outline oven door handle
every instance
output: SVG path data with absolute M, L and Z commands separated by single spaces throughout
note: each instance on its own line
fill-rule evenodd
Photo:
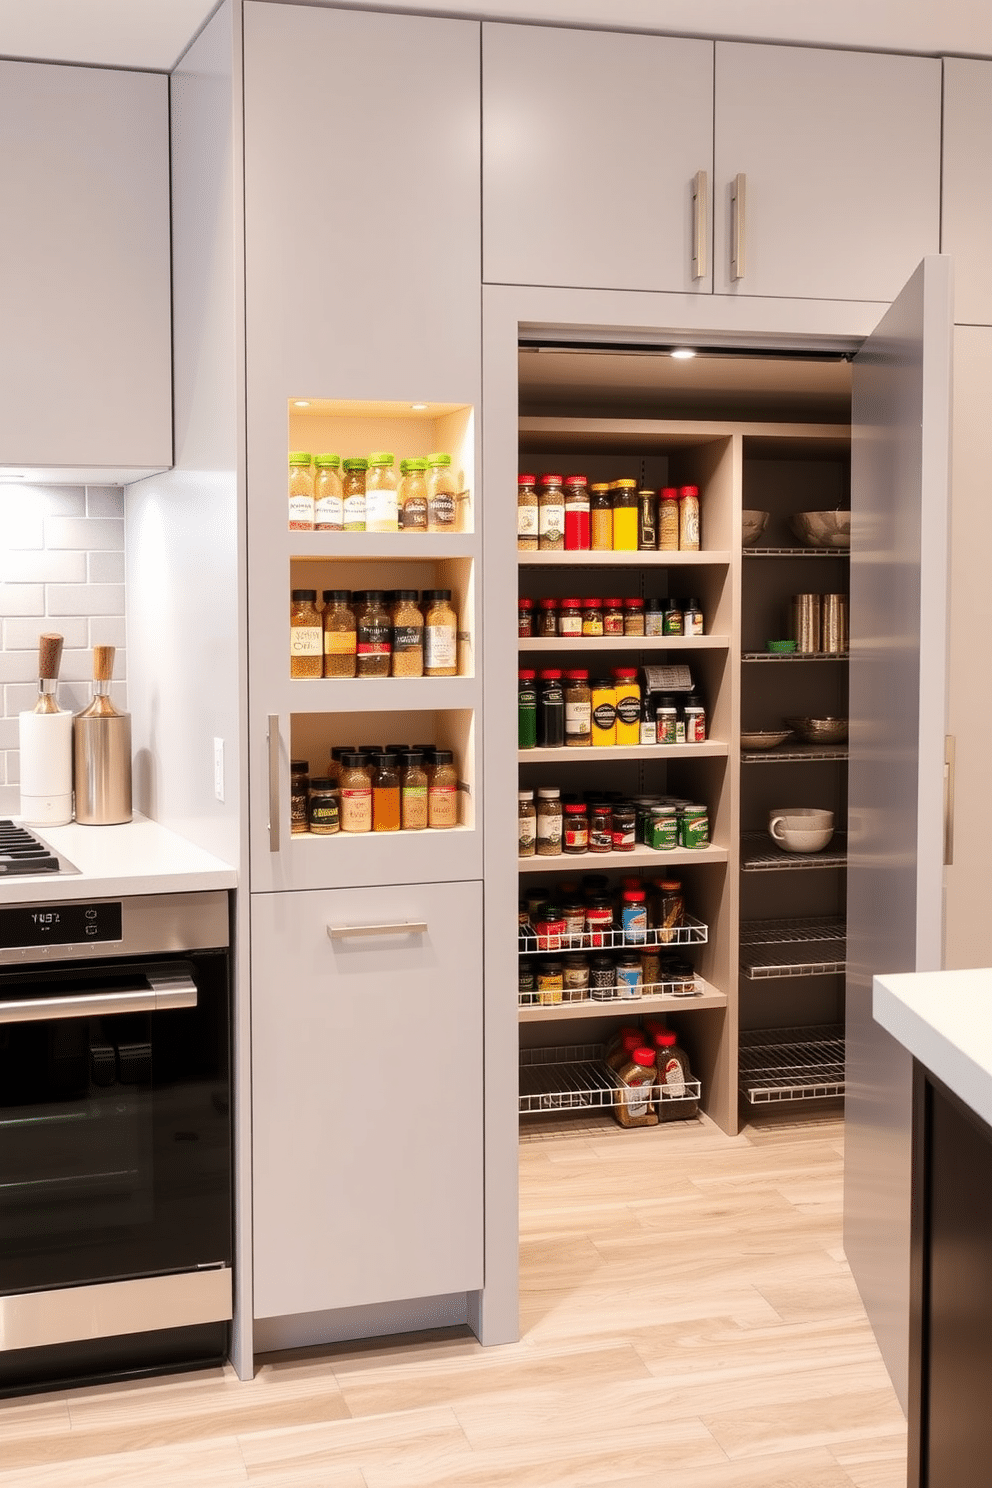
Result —
M 94 991 L 78 995 L 57 996 L 15 1001 L 0 1001 L 0 1024 L 79 1018 L 133 1012 L 158 1012 L 193 1007 L 197 1005 L 198 991 L 195 983 L 188 975 L 157 976 L 153 973 L 147 976 L 148 989 Z

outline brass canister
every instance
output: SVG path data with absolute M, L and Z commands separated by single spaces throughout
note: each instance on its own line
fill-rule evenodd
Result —
M 848 596 L 841 594 L 823 594 L 822 599 L 822 649 L 824 653 L 839 654 L 846 654 L 849 647 Z
M 797 652 L 808 654 L 817 653 L 821 648 L 821 626 L 822 596 L 818 594 L 799 594 L 792 597 L 792 638 L 797 642 Z
M 122 824 L 132 820 L 131 718 L 129 714 L 119 711 L 108 696 L 115 649 L 109 646 L 94 647 L 94 696 L 88 707 L 73 719 L 73 737 L 75 816 L 78 823 L 92 825 Z

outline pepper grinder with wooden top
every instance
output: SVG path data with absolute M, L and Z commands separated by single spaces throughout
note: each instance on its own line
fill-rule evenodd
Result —
M 73 742 L 76 819 L 80 824 L 101 825 L 126 823 L 132 819 L 131 733 L 131 715 L 118 710 L 110 699 L 109 692 L 115 653 L 114 646 L 95 646 L 94 651 L 94 695 L 90 704 L 73 720 Z
M 20 802 L 21 819 L 28 825 L 64 825 L 72 820 L 72 714 L 59 709 L 55 696 L 64 640 L 61 634 L 47 633 L 39 637 L 39 697 L 33 710 L 19 714 Z

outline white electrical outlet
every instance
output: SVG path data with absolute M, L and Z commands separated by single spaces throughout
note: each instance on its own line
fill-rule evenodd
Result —
M 216 799 L 220 802 L 224 802 L 225 796 L 224 771 L 224 740 L 220 738 L 214 738 L 213 742 L 214 752 L 214 790 Z

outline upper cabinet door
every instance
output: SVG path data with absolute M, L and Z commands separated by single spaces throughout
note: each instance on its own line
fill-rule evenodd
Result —
M 488 282 L 554 286 L 683 291 L 710 290 L 709 174 L 712 166 L 713 46 L 707 41 L 502 24 L 483 25 L 483 123 L 484 279 Z
M 249 428 L 257 408 L 278 404 L 284 427 L 287 396 L 472 403 L 481 374 L 479 26 L 474 22 L 253 2 L 245 5 L 244 43 L 246 296 Z
M 714 270 L 716 292 L 760 296 L 892 301 L 923 256 L 939 251 L 941 63 L 931 58 L 717 42 L 715 75 Z
M 942 251 L 952 256 L 955 264 L 955 321 L 964 324 L 992 325 L 992 280 L 988 246 L 992 237 L 992 65 L 989 61 L 955 59 L 944 60 Z
M 168 79 L 157 74 L 5 61 L 0 62 L 0 201 L 4 202 L 0 265 L 0 319 L 3 353 L 0 363 L 0 465 L 86 467 L 133 478 L 143 470 L 168 468 L 172 460 L 171 320 Z

